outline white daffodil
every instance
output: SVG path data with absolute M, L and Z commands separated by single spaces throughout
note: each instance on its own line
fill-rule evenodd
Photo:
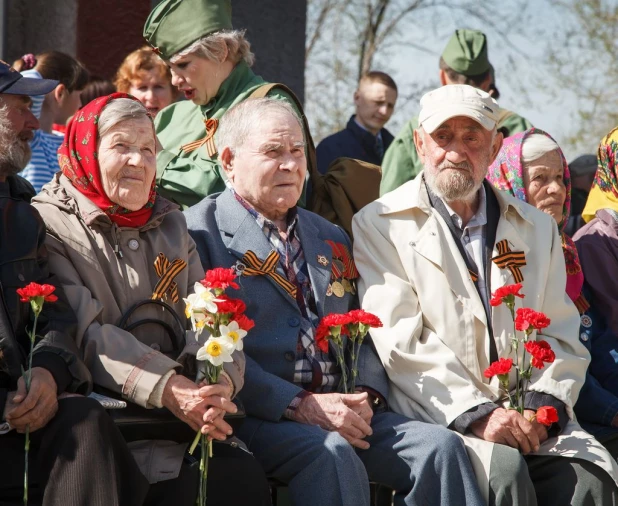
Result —
M 231 354 L 234 350 L 233 346 L 230 343 L 229 339 L 223 339 L 220 337 L 210 337 L 201 348 L 197 351 L 196 356 L 197 360 L 208 361 L 215 366 L 219 366 L 226 362 L 232 362 L 233 360 Z
M 220 325 L 219 330 L 222 338 L 229 340 L 233 345 L 235 350 L 243 350 L 243 338 L 247 335 L 247 331 L 241 329 L 236 321 L 232 321 L 227 325 Z
M 195 293 L 188 297 L 194 311 L 197 310 L 205 310 L 213 314 L 217 313 L 216 296 L 210 290 L 206 288 L 200 283 L 196 281 L 194 288 Z

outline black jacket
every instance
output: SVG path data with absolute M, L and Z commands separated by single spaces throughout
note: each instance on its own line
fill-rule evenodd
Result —
M 37 325 L 37 338 L 33 355 L 33 367 L 43 367 L 51 372 L 56 382 L 59 394 L 65 391 L 88 393 L 91 387 L 91 378 L 75 344 L 76 319 L 73 311 L 67 303 L 63 292 L 49 275 L 47 263 L 47 252 L 45 246 L 45 227 L 39 214 L 29 203 L 35 191 L 28 182 L 17 176 L 7 178 L 7 183 L 0 183 L 0 419 L 4 410 L 7 392 L 15 390 L 22 368 L 26 369 L 30 345 L 26 329 L 32 329 L 33 315 L 29 304 L 20 302 L 16 290 L 32 282 L 53 284 L 56 288 L 57 302 L 45 303 Z
M 376 151 L 376 137 L 356 124 L 354 114 L 349 120 L 345 129 L 323 139 L 317 147 L 316 151 L 318 170 L 321 174 L 326 174 L 329 165 L 336 159 L 342 157 L 352 158 L 364 161 L 380 166 L 382 162 L 384 154 L 394 139 L 392 134 L 385 128 L 381 129 L 380 133 L 382 137 L 383 145 L 383 151 L 381 155 Z

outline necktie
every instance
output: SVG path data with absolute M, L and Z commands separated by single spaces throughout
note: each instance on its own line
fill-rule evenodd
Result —
M 375 150 L 380 159 L 382 159 L 384 154 L 384 146 L 383 142 L 382 137 L 379 133 L 376 137 L 375 146 Z

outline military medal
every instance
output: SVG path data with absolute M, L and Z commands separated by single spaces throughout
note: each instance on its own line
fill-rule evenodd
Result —
M 584 328 L 588 328 L 592 327 L 592 320 L 590 316 L 584 314 L 584 315 L 581 316 L 581 324 Z
M 334 281 L 331 286 L 332 287 L 332 291 L 336 296 L 340 298 L 344 296 L 345 292 L 345 290 L 342 284 L 338 281 Z
M 353 287 L 352 289 L 352 285 L 348 279 L 344 278 L 341 283 L 346 293 L 352 293 Z

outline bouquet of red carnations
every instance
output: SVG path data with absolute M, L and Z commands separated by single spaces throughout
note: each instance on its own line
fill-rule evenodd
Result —
M 511 342 L 516 360 L 501 358 L 490 365 L 484 372 L 485 377 L 490 378 L 497 376 L 502 390 L 506 393 L 509 400 L 509 408 L 517 410 L 520 414 L 524 415 L 524 400 L 534 368 L 541 369 L 548 363 L 554 362 L 555 354 L 546 340 L 531 340 L 530 335 L 536 330 L 538 334 L 551 323 L 550 319 L 544 314 L 525 307 L 515 310 L 515 298 L 525 298 L 520 291 L 522 287 L 521 283 L 498 288 L 491 297 L 490 304 L 494 307 L 504 304 L 508 307 L 513 320 L 514 330 Z M 553 423 L 558 421 L 558 414 L 556 408 L 549 406 L 538 407 L 536 413 L 530 421 L 535 419 L 540 423 L 549 427 Z M 509 382 L 509 376 L 513 366 L 515 370 L 515 390 L 510 389 Z M 524 349 L 520 359 L 519 352 L 520 344 Z M 518 331 L 523 333 L 521 340 L 517 335 Z

